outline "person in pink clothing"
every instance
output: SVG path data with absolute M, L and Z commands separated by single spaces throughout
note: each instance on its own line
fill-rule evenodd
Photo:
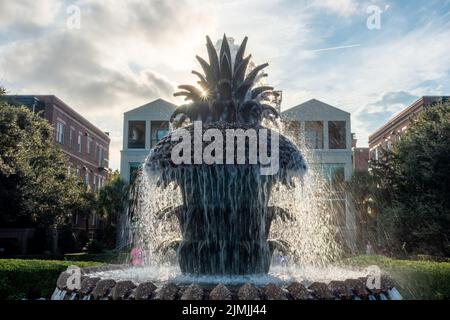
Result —
M 131 254 L 131 262 L 133 266 L 142 266 L 144 263 L 144 252 L 142 249 L 138 248 L 133 248 L 131 251 L 130 256 Z

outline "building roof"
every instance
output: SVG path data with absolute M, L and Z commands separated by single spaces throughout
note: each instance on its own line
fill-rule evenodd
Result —
M 419 111 L 422 107 L 441 101 L 445 101 L 449 99 L 449 96 L 424 96 L 419 98 L 415 101 L 409 106 L 395 115 L 378 129 L 373 133 L 369 137 L 369 142 L 377 138 L 384 133 L 394 127 L 399 123 L 408 118 L 413 114 Z
M 282 112 L 282 116 L 292 117 L 299 113 L 310 112 L 319 113 L 323 111 L 331 111 L 335 113 L 345 114 L 346 116 L 350 116 L 350 113 L 323 102 L 316 99 L 312 99 L 293 107 L 286 110 Z
M 128 115 L 136 113 L 140 113 L 149 109 L 152 109 L 153 112 L 160 113 L 165 113 L 170 112 L 169 118 L 171 114 L 177 107 L 178 106 L 161 98 L 159 98 L 155 100 L 146 104 L 130 110 L 123 114 Z
M 65 112 L 82 123 L 84 125 L 107 141 L 110 141 L 110 138 L 108 134 L 100 129 L 63 101 L 55 95 L 7 95 L 4 97 L 10 98 L 13 102 L 16 98 L 18 103 L 23 103 L 24 99 L 28 99 L 35 98 L 42 102 L 49 103 L 53 103 L 63 107 Z

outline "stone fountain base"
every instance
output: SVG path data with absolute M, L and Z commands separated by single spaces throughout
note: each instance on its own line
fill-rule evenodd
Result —
M 381 277 L 381 289 L 367 289 L 367 278 L 349 279 L 342 281 L 332 281 L 328 283 L 315 282 L 306 287 L 298 282 L 293 282 L 287 285 L 279 285 L 271 283 L 264 286 L 255 286 L 249 283 L 238 285 L 225 286 L 224 284 L 211 285 L 187 284 L 177 284 L 170 282 L 157 286 L 151 282 L 135 283 L 131 281 L 117 281 L 113 279 L 103 279 L 93 276 L 95 272 L 119 269 L 124 266 L 110 266 L 106 267 L 81 269 L 81 277 L 80 288 L 73 290 L 68 289 L 68 280 L 71 275 L 67 270 L 61 273 L 57 281 L 57 286 L 51 298 L 53 300 L 310 300 L 314 299 L 323 300 L 398 300 L 403 298 L 395 287 L 395 282 L 387 276 Z

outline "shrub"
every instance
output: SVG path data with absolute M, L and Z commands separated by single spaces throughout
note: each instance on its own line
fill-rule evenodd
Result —
M 87 250 L 89 254 L 94 254 L 101 253 L 104 251 L 105 247 L 103 243 L 95 239 L 93 239 L 88 243 Z
M 28 260 L 6 259 L 0 259 L 0 300 L 9 300 L 26 298 L 29 299 L 35 299 L 43 297 L 47 298 L 50 297 L 56 286 L 57 279 L 62 271 L 66 270 L 68 266 L 75 265 L 82 267 L 101 265 L 100 263 L 90 262 L 78 262 L 43 260 Z
M 108 251 L 106 252 L 97 254 L 81 253 L 73 253 L 64 255 L 64 260 L 69 261 L 82 261 L 99 262 L 111 264 L 122 264 L 127 262 L 129 258 L 129 252 L 124 252 Z
M 387 245 L 398 252 L 405 254 L 425 254 L 446 257 L 450 257 L 450 183 L 450 109 L 450 102 L 426 107 L 412 123 L 408 130 L 387 154 L 372 165 L 372 170 L 382 193 L 382 197 L 372 197 L 379 200 L 379 231 L 383 231 L 389 241 Z

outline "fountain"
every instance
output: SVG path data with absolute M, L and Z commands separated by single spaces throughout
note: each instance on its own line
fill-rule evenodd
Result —
M 330 228 L 330 215 L 318 214 L 318 201 L 313 195 L 319 179 L 313 176 L 305 177 L 308 170 L 304 150 L 280 132 L 279 111 L 271 102 L 280 93 L 262 82 L 267 63 L 248 70 L 251 56 L 244 57 L 247 41 L 246 37 L 233 56 L 228 41 L 224 35 L 220 50 L 216 50 L 209 37 L 206 38 L 209 62 L 197 56 L 204 73 L 192 71 L 199 79 L 198 86 L 182 85 L 175 96 L 183 96 L 188 103 L 177 108 L 171 118 L 173 130 L 157 144 L 144 163 L 134 191 L 133 203 L 130 214 L 130 233 L 134 247 L 142 250 L 145 267 L 113 266 L 80 270 L 80 287 L 70 290 L 73 274 L 65 272 L 60 275 L 53 299 L 205 299 L 306 299 L 397 298 L 398 294 L 390 278 L 382 277 L 382 287 L 372 291 L 367 288 L 365 275 L 359 271 L 328 268 L 325 274 L 321 268 L 337 250 L 334 236 Z M 286 257 L 285 266 L 271 266 L 274 254 Z

